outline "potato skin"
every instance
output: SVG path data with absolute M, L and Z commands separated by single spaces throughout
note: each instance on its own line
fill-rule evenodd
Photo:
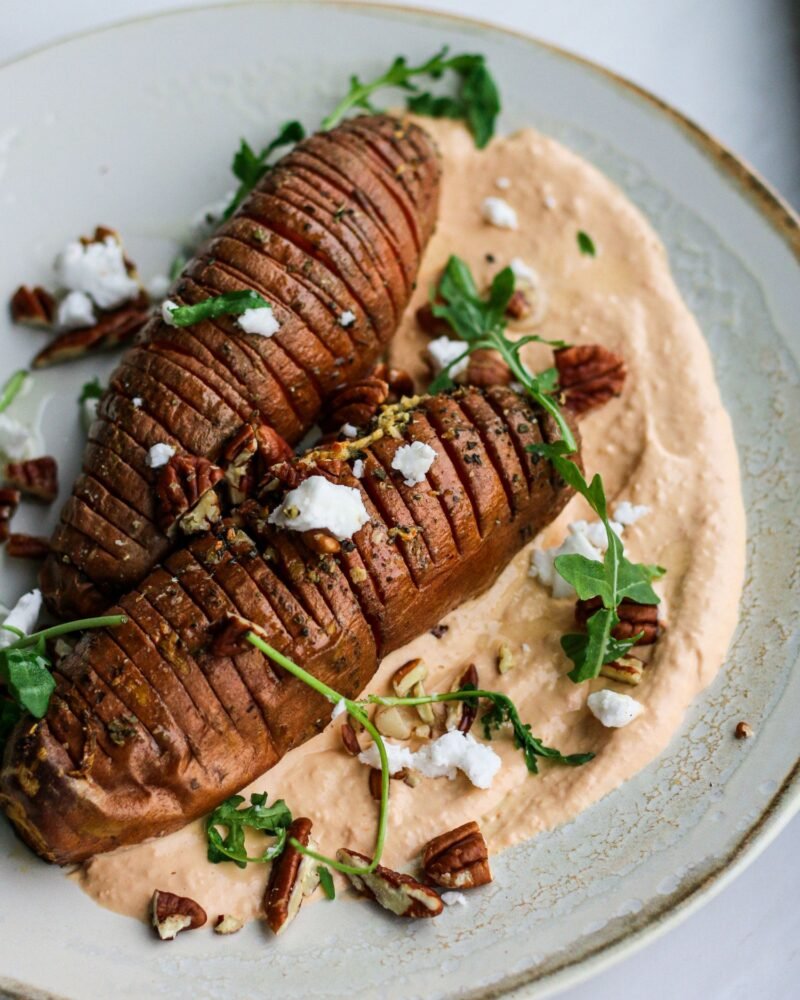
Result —
M 347 462 L 325 460 L 309 471 L 360 490 L 371 519 L 336 556 L 321 557 L 306 547 L 301 536 L 266 524 L 267 510 L 256 507 L 173 553 L 118 604 L 130 621 L 117 629 L 89 633 L 59 666 L 57 689 L 45 720 L 22 722 L 8 743 L 0 781 L 0 801 L 23 838 L 44 858 L 63 864 L 171 831 L 204 814 L 275 764 L 282 756 L 326 726 L 332 707 L 304 684 L 274 666 L 254 649 L 231 658 L 211 655 L 213 626 L 232 610 L 261 625 L 272 644 L 347 697 L 356 697 L 367 685 L 382 657 L 433 625 L 455 606 L 489 586 L 514 554 L 560 512 L 571 493 L 545 460 L 534 461 L 525 446 L 558 438 L 555 425 L 507 387 L 483 390 L 473 388 L 419 401 L 400 440 L 385 437 L 365 451 L 365 477 L 356 480 Z M 428 442 L 438 454 L 424 482 L 409 487 L 390 465 L 397 448 L 415 439 Z
M 177 330 L 154 316 L 114 370 L 90 434 L 81 471 L 51 542 L 51 552 L 41 571 L 41 588 L 50 611 L 62 619 L 96 614 L 144 577 L 169 551 L 171 542 L 159 526 L 153 490 L 155 475 L 145 460 L 153 443 L 171 444 L 179 453 L 216 459 L 225 443 L 244 423 L 258 418 L 294 444 L 314 425 L 327 394 L 365 374 L 373 366 L 394 331 L 411 294 L 420 259 L 437 219 L 440 165 L 431 139 L 417 125 L 371 114 L 338 129 L 302 141 L 269 172 L 239 208 L 198 251 L 168 294 L 175 303 L 188 304 L 229 291 L 252 288 L 270 302 L 282 328 L 271 339 L 244 333 L 231 316 Z M 353 324 L 341 324 L 342 315 L 355 315 Z

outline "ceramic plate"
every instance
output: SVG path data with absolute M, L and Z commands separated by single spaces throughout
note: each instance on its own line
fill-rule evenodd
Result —
M 800 602 L 794 550 L 799 531 L 800 395 L 798 380 L 800 285 L 798 221 L 746 168 L 684 119 L 623 81 L 542 44 L 486 26 L 403 10 L 296 2 L 224 6 L 161 16 L 82 36 L 14 62 L 0 71 L 0 297 L 6 297 L 21 279 L 47 281 L 51 259 L 65 241 L 100 221 L 120 228 L 145 278 L 165 270 L 177 235 L 198 208 L 230 189 L 229 160 L 240 136 L 268 137 L 287 116 L 317 122 L 353 71 L 370 77 L 398 52 L 419 60 L 443 44 L 486 53 L 506 99 L 502 129 L 533 124 L 588 158 L 620 185 L 650 220 L 666 244 L 679 286 L 709 341 L 724 399 L 732 414 L 743 472 L 749 531 L 747 578 L 740 622 L 725 671 L 691 709 L 667 751 L 629 783 L 567 825 L 498 858 L 495 883 L 466 909 L 454 908 L 433 925 L 409 926 L 347 904 L 309 907 L 300 932 L 269 942 L 255 923 L 230 940 L 202 933 L 159 948 L 144 926 L 98 908 L 58 871 L 39 862 L 17 843 L 4 823 L 0 831 L 0 987 L 29 997 L 36 989 L 77 1000 L 142 998 L 315 997 L 488 997 L 532 982 L 528 995 L 544 996 L 644 942 L 717 890 L 776 833 L 798 804 L 797 720 L 800 715 L 800 673 L 795 672 Z M 44 436 L 70 484 L 83 444 L 74 402 L 81 383 L 113 363 L 93 361 L 46 371 L 24 404 L 33 409 L 45 395 Z M 4 371 L 28 363 L 38 337 L 0 320 Z M 3 566 L 1 600 L 10 601 L 29 583 L 20 567 Z M 737 718 L 749 720 L 758 734 L 745 744 L 730 738 Z

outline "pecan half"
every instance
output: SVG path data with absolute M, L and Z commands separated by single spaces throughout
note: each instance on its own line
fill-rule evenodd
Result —
M 311 837 L 312 822 L 309 818 L 301 817 L 293 820 L 288 829 L 286 847 L 273 863 L 265 896 L 265 905 L 267 924 L 276 935 L 282 933 L 299 912 L 305 898 L 313 893 L 319 883 L 318 864 L 310 857 L 301 853 L 291 842 L 293 838 L 305 847 L 314 846 Z
M 293 456 L 293 450 L 281 435 L 267 425 L 256 423 L 249 423 L 242 426 L 226 445 L 222 454 L 222 460 L 225 470 L 224 475 L 228 485 L 231 501 L 235 505 L 241 503 L 247 498 L 253 495 L 256 487 L 274 464 L 285 462 Z
M 630 656 L 624 656 L 611 663 L 605 664 L 601 667 L 600 676 L 633 686 L 639 685 L 643 677 L 644 664 L 638 657 Z
M 49 540 L 43 537 L 20 533 L 10 533 L 6 545 L 6 551 L 7 555 L 14 558 L 37 559 L 44 559 L 49 554 L 50 548 Z
M 616 610 L 620 620 L 611 633 L 615 639 L 626 640 L 642 633 L 635 645 L 649 645 L 655 643 L 660 633 L 660 625 L 657 605 L 648 605 L 636 603 L 625 597 Z M 602 598 L 596 597 L 585 601 L 577 600 L 575 611 L 575 620 L 578 625 L 584 626 L 589 618 L 602 607 Z
M 384 363 L 380 363 L 373 369 L 372 376 L 387 382 L 389 389 L 389 393 L 386 403 L 396 403 L 403 397 L 409 397 L 414 395 L 416 391 L 414 382 L 410 374 L 404 370 L 393 368 Z
M 565 394 L 566 405 L 577 415 L 581 415 L 605 403 L 622 392 L 627 372 L 623 358 L 600 345 L 580 345 L 557 350 L 554 355 L 559 377 L 560 390 Z
M 58 492 L 58 469 L 56 460 L 50 456 L 43 456 L 39 458 L 7 463 L 4 472 L 4 477 L 7 482 L 24 494 L 49 503 L 56 499 Z
M 351 724 L 351 720 L 348 716 L 340 727 L 340 735 L 345 751 L 351 756 L 356 757 L 361 753 L 361 747 L 357 735 Z
M 112 349 L 133 339 L 146 323 L 150 316 L 149 300 L 145 292 L 141 292 L 138 298 L 122 305 L 112 311 L 102 314 L 94 325 L 64 332 L 58 335 L 33 358 L 32 367 L 38 369 L 80 358 L 89 353 Z
M 323 429 L 335 430 L 348 423 L 356 427 L 365 427 L 389 397 L 389 382 L 372 374 L 359 381 L 335 391 L 331 397 L 322 422 Z
M 469 703 L 465 701 L 453 701 L 447 703 L 445 722 L 447 731 L 457 730 L 464 733 L 469 732 L 477 716 L 478 708 L 477 703 Z M 450 689 L 453 693 L 468 687 L 478 688 L 479 680 L 477 669 L 474 664 L 470 664 L 462 676 Z
M 8 539 L 9 535 L 10 522 L 19 505 L 20 499 L 20 492 L 16 489 L 6 487 L 0 489 L 0 543 L 4 542 Z
M 349 874 L 348 878 L 357 892 L 372 899 L 384 908 L 398 916 L 414 919 L 437 917 L 442 911 L 443 905 L 438 895 L 431 889 L 409 876 L 378 865 L 373 873 L 361 875 Z M 357 852 L 341 848 L 337 853 L 337 860 L 344 864 L 355 867 L 367 867 L 370 863 L 370 858 Z
M 11 318 L 15 323 L 34 327 L 45 328 L 51 327 L 56 313 L 56 304 L 53 295 L 41 286 L 30 287 L 22 284 L 15 292 L 10 301 Z
M 423 848 L 422 861 L 423 869 L 426 877 L 435 884 L 447 888 L 464 889 L 486 884 L 493 880 L 488 859 L 488 848 L 478 825 L 473 820 L 433 839 Z
M 165 530 L 180 519 L 182 528 L 187 517 L 223 477 L 223 470 L 203 457 L 187 455 L 174 455 L 159 471 L 155 489 L 158 502 L 160 523 Z M 220 512 L 217 502 L 215 520 L 219 520 Z M 205 510 L 203 515 L 210 515 L 213 511 Z M 216 502 L 216 494 L 211 494 Z M 202 530 L 199 526 L 193 530 Z
M 190 898 L 179 896 L 169 892 L 156 890 L 153 895 L 151 905 L 152 924 L 162 940 L 173 940 L 182 930 L 198 928 L 204 925 L 207 920 L 206 912 L 198 903 Z
M 464 380 L 469 384 L 483 388 L 487 388 L 498 385 L 509 385 L 512 380 L 512 374 L 510 368 L 497 351 L 486 349 L 480 349 L 470 355 Z
M 382 771 L 378 768 L 370 768 L 368 776 L 368 787 L 371 798 L 376 801 L 381 801 Z M 390 775 L 390 780 L 402 780 L 412 788 L 416 783 L 413 779 L 409 780 L 412 773 L 406 767 Z

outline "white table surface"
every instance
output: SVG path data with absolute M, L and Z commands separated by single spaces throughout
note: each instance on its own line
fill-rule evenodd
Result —
M 800 3 L 796 0 L 496 0 L 404 0 L 406 5 L 425 6 L 493 21 L 541 37 L 599 62 L 637 82 L 682 110 L 748 161 L 796 207 L 800 207 Z M 676 928 L 625 961 L 562 995 L 569 1000 L 676 1000 L 789 1000 L 800 995 L 800 815 L 732 885 Z M 202 5 L 199 0 L 0 0 L 0 62 L 63 36 L 153 11 Z

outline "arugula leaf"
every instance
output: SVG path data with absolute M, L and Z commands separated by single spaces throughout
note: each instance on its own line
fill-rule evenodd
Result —
M 83 385 L 77 402 L 82 405 L 86 400 L 93 399 L 100 399 L 104 391 L 97 375 L 93 379 Z
M 268 161 L 271 154 L 280 147 L 298 142 L 305 137 L 305 130 L 298 120 L 289 120 L 282 125 L 277 136 L 256 154 L 244 138 L 240 140 L 240 146 L 233 158 L 231 169 L 235 177 L 240 181 L 240 185 L 223 213 L 223 219 L 228 219 L 247 195 L 257 184 L 269 169 Z
M 5 411 L 11 404 L 20 392 L 28 378 L 29 374 L 27 370 L 19 370 L 14 372 L 0 389 L 0 412 Z
M 225 315 L 240 315 L 249 309 L 272 307 L 260 294 L 250 290 L 242 290 L 211 297 L 193 305 L 178 306 L 170 311 L 170 320 L 176 327 L 187 327 L 203 320 L 216 318 Z
M 322 122 L 322 129 L 330 129 L 339 123 L 351 109 L 358 108 L 371 112 L 377 111 L 371 100 L 373 93 L 387 87 L 395 87 L 412 92 L 406 101 L 408 110 L 420 114 L 464 120 L 471 132 L 477 148 L 484 148 L 494 133 L 496 120 L 500 110 L 499 91 L 481 54 L 461 54 L 447 58 L 448 49 L 446 45 L 431 58 L 417 66 L 409 66 L 404 56 L 396 57 L 386 72 L 369 82 L 363 82 L 356 75 L 351 76 L 349 92 Z M 449 71 L 456 74 L 459 81 L 454 95 L 435 95 L 428 91 L 422 91 L 412 80 L 425 76 L 438 81 Z
M 283 851 L 286 841 L 288 828 L 292 821 L 291 813 L 283 800 L 277 800 L 273 805 L 267 806 L 267 793 L 253 793 L 250 797 L 250 805 L 240 809 L 245 800 L 243 796 L 235 795 L 227 799 L 206 818 L 207 859 L 214 864 L 232 860 L 239 868 L 245 868 L 248 863 L 265 863 L 274 859 Z M 247 828 L 265 833 L 276 839 L 259 855 L 253 858 L 247 855 L 244 832 Z M 220 832 L 220 827 L 224 827 L 226 831 L 224 835 Z
M 320 880 L 320 884 L 326 897 L 330 900 L 335 899 L 336 893 L 332 875 L 329 869 L 324 865 L 318 865 L 317 870 Z
M 50 672 L 50 663 L 44 652 L 44 644 L 40 643 L 33 647 L 22 649 L 6 648 L 0 656 L 0 678 L 5 684 L 16 705 L 36 718 L 42 718 L 46 713 L 51 695 L 55 687 L 55 682 Z
M 596 256 L 596 249 L 593 239 L 584 231 L 580 230 L 577 234 L 577 240 L 579 248 L 582 254 L 594 257 Z

